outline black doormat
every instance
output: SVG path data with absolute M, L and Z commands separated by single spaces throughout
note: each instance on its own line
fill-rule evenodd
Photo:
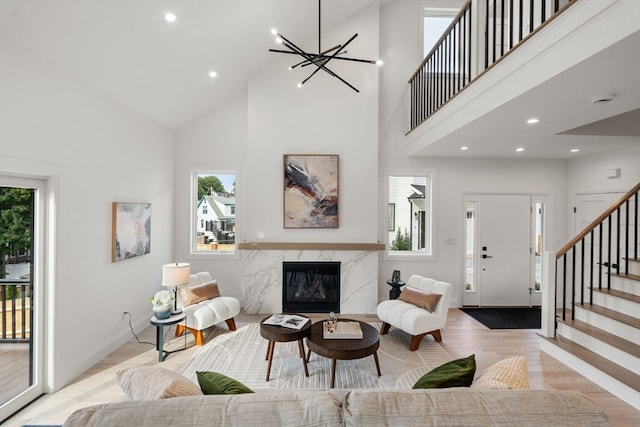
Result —
M 461 310 L 490 329 L 541 329 L 541 309 L 538 307 L 526 308 L 504 307 L 498 308 L 461 308 Z

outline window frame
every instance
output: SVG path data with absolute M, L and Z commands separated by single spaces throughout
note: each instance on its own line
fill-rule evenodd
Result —
M 414 250 L 406 251 L 390 251 L 389 229 L 389 220 L 388 215 L 384 215 L 385 220 L 383 225 L 385 240 L 384 238 L 386 248 L 383 254 L 383 259 L 389 261 L 433 261 L 437 260 L 437 212 L 434 207 L 437 206 L 437 169 L 425 168 L 427 169 L 405 170 L 390 170 L 385 172 L 384 177 L 384 199 L 386 208 L 391 203 L 395 203 L 390 201 L 389 180 L 390 177 L 426 177 L 428 182 L 428 189 L 425 194 L 430 194 L 430 198 L 424 202 L 430 207 L 430 241 L 431 253 L 426 253 L 423 251 Z M 396 229 L 399 227 L 396 220 Z
M 189 202 L 189 235 L 188 239 L 189 259 L 223 259 L 236 260 L 240 258 L 238 246 L 239 239 L 238 226 L 240 219 L 237 214 L 234 214 L 235 220 L 234 247 L 233 251 L 210 250 L 206 251 L 197 249 L 197 240 L 198 218 L 197 214 L 198 192 L 198 175 L 235 175 L 235 212 L 241 203 L 238 197 L 238 192 L 240 177 L 240 173 L 239 168 L 231 166 L 223 166 L 219 167 L 213 166 L 205 167 L 191 168 L 189 171 L 189 185 L 190 189 Z

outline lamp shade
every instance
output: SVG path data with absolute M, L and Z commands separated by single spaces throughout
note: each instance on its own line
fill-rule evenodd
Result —
M 183 286 L 189 284 L 190 280 L 190 263 L 172 263 L 163 265 L 162 281 L 162 285 L 168 287 L 174 287 Z

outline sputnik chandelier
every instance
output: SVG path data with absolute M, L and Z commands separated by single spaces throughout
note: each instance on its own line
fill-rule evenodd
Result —
M 344 43 L 323 51 L 321 43 L 321 0 L 318 0 L 318 53 L 307 52 L 289 40 L 275 29 L 270 30 L 275 37 L 276 42 L 288 49 L 269 49 L 270 52 L 298 55 L 304 59 L 289 67 L 290 70 L 300 67 L 315 66 L 311 74 L 298 84 L 299 88 L 321 70 L 336 78 L 348 86 L 355 91 L 359 93 L 358 89 L 327 67 L 327 64 L 332 60 L 340 60 L 358 62 L 379 65 L 384 63 L 380 60 L 372 60 L 351 58 L 344 56 L 348 52 L 344 49 L 359 35 L 356 33 Z

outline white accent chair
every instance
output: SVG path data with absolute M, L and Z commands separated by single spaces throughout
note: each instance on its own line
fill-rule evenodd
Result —
M 203 331 L 208 328 L 218 323 L 225 322 L 230 330 L 235 331 L 236 327 L 234 317 L 238 315 L 240 311 L 240 303 L 236 298 L 227 296 L 220 296 L 206 300 L 184 307 L 178 291 L 177 303 L 178 307 L 183 309 L 186 314 L 186 319 L 184 324 L 178 324 L 176 330 L 176 336 L 180 336 L 187 331 L 191 332 L 194 336 L 196 345 L 200 346 L 204 344 L 204 338 Z M 214 281 L 208 272 L 199 272 L 190 275 L 190 282 L 187 287 L 202 285 Z
M 379 334 L 386 335 L 391 325 L 400 329 L 411 335 L 410 351 L 418 350 L 421 340 L 430 333 L 438 343 L 442 340 L 441 331 L 446 322 L 451 296 L 451 284 L 417 275 L 412 275 L 405 286 L 429 293 L 434 293 L 442 295 L 433 312 L 404 301 L 398 299 L 383 301 L 377 306 L 377 315 L 383 323 Z

